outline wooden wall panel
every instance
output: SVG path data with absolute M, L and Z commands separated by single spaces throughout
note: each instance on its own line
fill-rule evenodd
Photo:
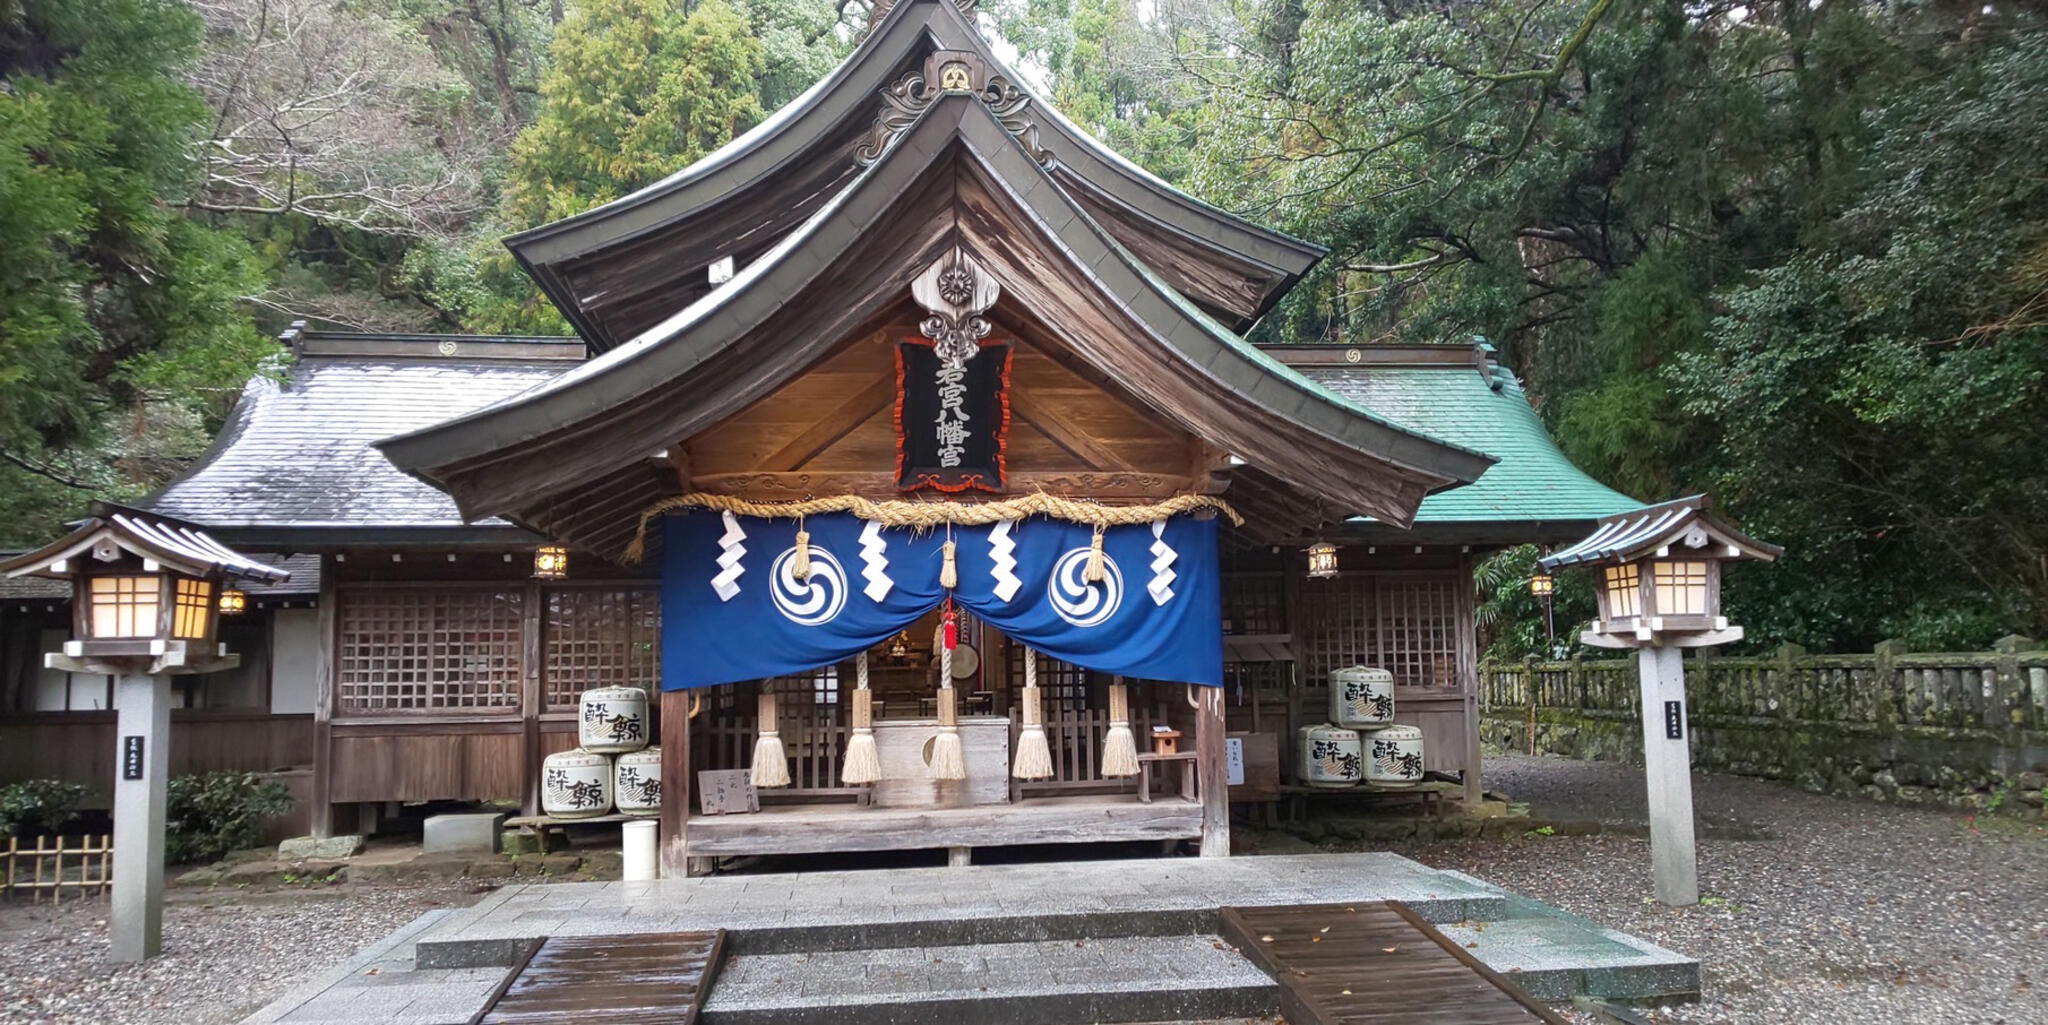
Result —
M 893 473 L 897 449 L 894 415 L 895 341 L 914 332 L 908 325 L 858 338 L 763 400 L 686 442 L 692 476 L 766 472 L 845 474 Z M 1191 472 L 1193 442 L 1188 434 L 1155 418 L 1129 397 L 1089 381 L 1028 342 L 1018 340 L 998 325 L 997 337 L 1009 339 L 1013 347 L 1011 378 L 1012 407 L 1006 455 L 1011 473 L 1079 473 L 1093 471 L 1132 471 L 1178 477 Z
M 33 778 L 56 778 L 85 784 L 93 789 L 92 807 L 106 807 L 115 763 L 116 724 L 113 713 L 53 713 L 0 720 L 0 784 Z M 313 725 L 311 715 L 273 716 L 266 714 L 183 713 L 172 711 L 170 769 L 173 776 L 214 771 L 269 771 L 311 764 Z
M 523 731 L 520 724 L 423 724 L 402 727 L 334 726 L 332 800 L 338 802 L 461 800 L 519 800 L 524 780 Z

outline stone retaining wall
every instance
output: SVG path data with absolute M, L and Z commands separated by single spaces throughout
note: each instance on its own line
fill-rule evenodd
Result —
M 1791 645 L 1768 657 L 1726 658 L 1703 654 L 1688 656 L 1686 671 L 1693 763 L 1698 768 L 1788 781 L 1813 790 L 1907 804 L 1935 804 L 2040 817 L 2048 774 L 2048 652 L 2027 638 L 2007 637 L 1984 653 L 1910 653 L 1892 641 L 1865 655 L 1810 655 Z M 1578 758 L 1641 762 L 1638 676 L 1633 659 L 1538 662 L 1533 659 L 1517 665 L 1484 664 L 1481 677 L 1482 733 L 1489 746 L 1520 752 L 1534 751 Z

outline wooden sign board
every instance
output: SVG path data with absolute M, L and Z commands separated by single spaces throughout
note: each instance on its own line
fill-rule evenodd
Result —
M 699 773 L 698 788 L 701 812 L 707 815 L 759 812 L 760 808 L 758 792 L 751 782 L 751 769 L 707 770 Z
M 1279 736 L 1271 733 L 1230 733 L 1226 739 L 1226 749 L 1229 759 L 1228 767 L 1229 797 L 1232 802 L 1276 801 L 1280 795 Z

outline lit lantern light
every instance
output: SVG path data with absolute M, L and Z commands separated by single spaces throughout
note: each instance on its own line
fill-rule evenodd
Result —
M 569 552 L 564 546 L 541 546 L 535 550 L 532 576 L 538 579 L 553 580 L 566 577 L 569 563 Z
M 1329 579 L 1339 576 L 1337 548 L 1333 543 L 1320 542 L 1307 548 L 1308 562 L 1307 577 L 1314 579 Z
M 246 609 L 246 593 L 240 590 L 228 589 L 221 592 L 218 609 L 219 613 L 223 615 L 235 615 L 243 613 Z
M 1603 519 L 1593 535 L 1576 545 L 1538 560 L 1538 575 L 1531 578 L 1531 592 L 1547 597 L 1553 585 L 1550 575 L 1563 566 L 1584 566 L 1597 572 L 1598 619 L 1582 639 L 1585 643 L 1613 647 L 1665 644 L 1686 647 L 1728 643 L 1742 635 L 1721 613 L 1719 594 L 1723 564 L 1738 561 L 1772 561 L 1782 550 L 1751 538 L 1710 514 L 1705 498 L 1697 496 Z
M 1529 582 L 1531 595 L 1541 598 L 1549 598 L 1554 592 L 1554 578 L 1546 573 L 1539 572 L 1531 576 Z

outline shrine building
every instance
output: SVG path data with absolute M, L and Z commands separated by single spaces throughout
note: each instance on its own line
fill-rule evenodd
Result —
M 1324 250 L 1194 200 L 1114 154 L 1030 91 L 953 0 L 899 0 L 826 79 L 721 150 L 636 194 L 506 240 L 519 262 L 574 327 L 577 338 L 360 335 L 293 329 L 285 374 L 253 379 L 213 448 L 140 506 L 291 568 L 290 582 L 255 591 L 221 638 L 245 657 L 236 672 L 180 679 L 172 771 L 287 770 L 311 832 L 370 830 L 392 802 L 517 801 L 529 817 L 552 809 L 542 767 L 579 743 L 584 692 L 625 685 L 653 694 L 646 739 L 658 743 L 663 867 L 678 875 L 728 856 L 1140 840 L 1227 854 L 1231 806 L 1339 784 L 1408 786 L 1430 774 L 1480 792 L 1473 564 L 1502 545 L 1568 542 L 1636 502 L 1590 480 L 1556 450 L 1514 378 L 1484 345 L 1250 345 L 1243 336 L 1318 262 Z M 96 783 L 114 744 L 107 681 L 41 669 L 40 654 L 69 621 L 63 598 L 28 580 L 0 581 L 0 781 L 54 774 Z M 1333 718 L 1327 681 L 1352 666 L 1385 671 L 1396 723 L 1420 744 L 1329 764 L 1303 731 Z M 747 769 L 759 812 L 704 815 L 698 773 Z

